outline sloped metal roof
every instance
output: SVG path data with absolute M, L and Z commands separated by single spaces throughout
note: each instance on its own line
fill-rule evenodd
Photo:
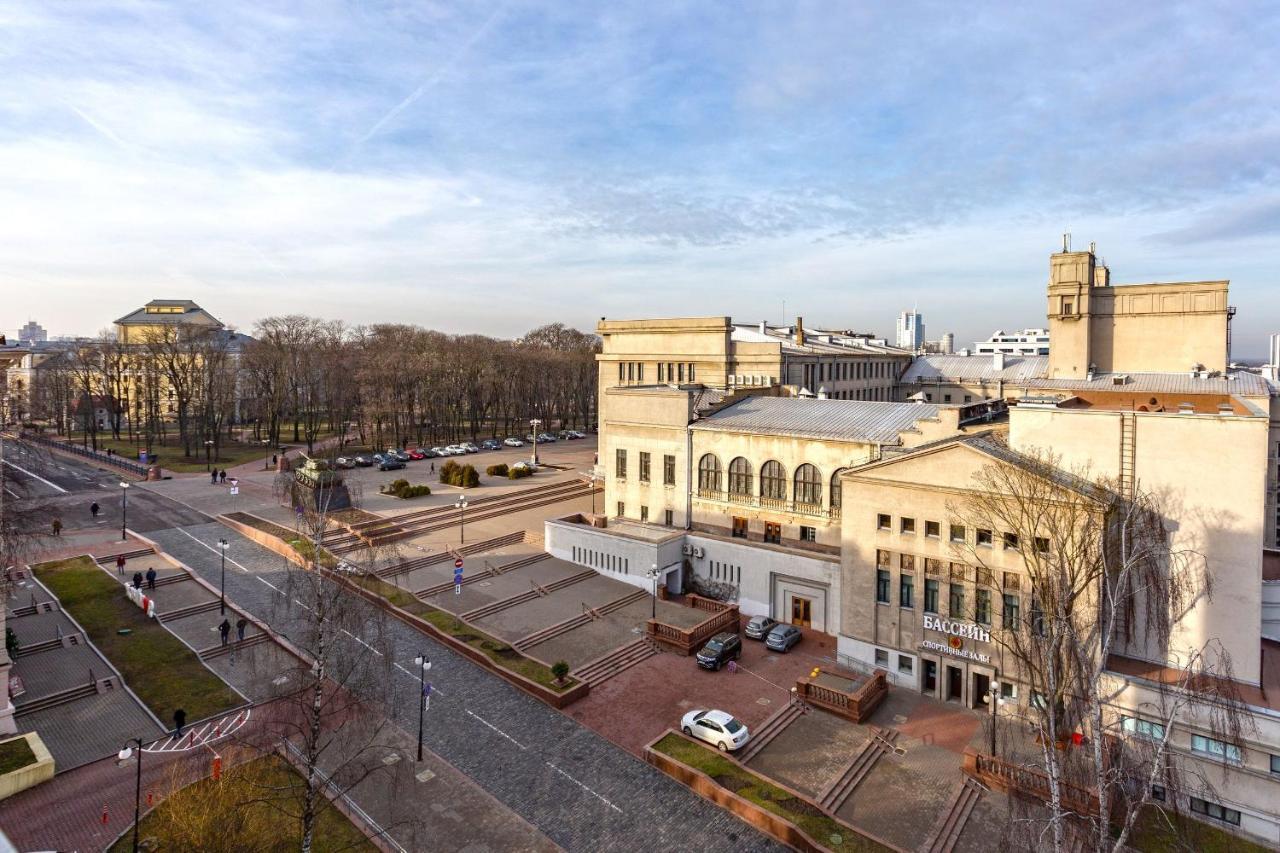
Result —
M 939 407 L 931 404 L 765 397 L 753 396 L 731 405 L 692 424 L 690 429 L 740 432 L 751 434 L 779 435 L 885 444 L 898 444 L 900 432 L 912 429 L 917 421 L 936 418 Z
M 915 357 L 902 378 L 902 383 L 927 382 L 935 380 L 992 381 L 1001 380 L 1014 383 L 1023 383 L 1035 378 L 1043 377 L 1048 371 L 1048 356 L 1006 356 L 1003 370 L 995 370 L 993 355 L 923 355 Z

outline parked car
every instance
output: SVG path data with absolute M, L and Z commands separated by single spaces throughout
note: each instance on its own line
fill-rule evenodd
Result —
M 411 455 L 406 451 L 393 449 L 388 449 L 387 454 L 397 459 L 402 462 L 407 462 L 412 459 Z
M 499 450 L 502 446 L 502 442 L 495 438 L 489 438 L 481 442 L 481 447 L 485 450 Z
M 402 469 L 406 467 L 406 463 L 396 456 L 388 453 L 389 454 L 379 454 L 375 455 L 376 467 L 381 471 Z
M 467 442 L 459 445 L 466 453 L 477 453 L 481 450 L 478 446 L 471 442 Z
M 524 447 L 525 442 L 519 438 L 515 437 L 508 437 L 503 442 L 504 445 L 508 447 Z
M 741 639 L 736 633 L 724 632 L 714 636 L 697 652 L 696 659 L 698 665 L 706 669 L 717 671 L 724 663 L 740 658 L 742 650 Z
M 768 649 L 779 652 L 787 652 L 802 639 L 802 632 L 797 626 L 786 624 L 778 624 L 773 627 L 765 637 L 765 644 Z
M 412 460 L 422 460 L 426 458 L 426 454 L 424 450 L 420 448 L 417 448 L 406 451 Z
M 570 430 L 568 437 L 571 439 L 584 439 L 587 437 L 583 432 L 575 430 Z
M 702 740 L 715 746 L 722 751 L 734 751 L 746 744 L 750 737 L 748 727 L 729 714 L 719 710 L 699 710 L 688 711 L 681 719 L 681 728 L 685 735 Z
M 445 447 L 439 446 L 431 448 L 431 452 L 434 453 L 435 457 L 445 457 L 451 455 Z
M 335 467 L 342 469 L 351 469 L 355 468 L 357 464 L 354 457 L 340 456 L 335 459 L 334 463 Z
M 424 458 L 430 459 L 432 458 L 436 458 L 440 455 L 435 448 L 423 448 L 422 451 L 424 455 Z
M 758 615 L 753 617 L 747 624 L 744 632 L 747 637 L 759 640 L 763 640 L 772 628 L 778 625 L 778 621 L 767 616 Z
M 465 455 L 465 451 L 460 445 L 452 444 L 445 447 L 446 454 L 452 456 Z
M 548 433 L 540 433 L 536 438 L 537 443 L 553 443 L 557 441 L 556 437 Z
M 352 458 L 358 467 L 369 467 L 375 464 L 373 455 L 367 454 L 358 454 Z

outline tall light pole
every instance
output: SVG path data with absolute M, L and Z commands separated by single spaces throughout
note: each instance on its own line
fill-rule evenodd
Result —
M 465 544 L 465 510 L 468 505 L 467 499 L 464 494 L 456 501 L 454 505 L 460 512 L 460 544 Z
M 121 541 L 127 541 L 127 491 L 129 487 L 129 483 L 123 481 L 120 482 L 122 501 Z
M 656 622 L 657 579 L 660 575 L 655 562 L 648 574 L 653 583 L 652 608 L 652 617 Z
M 419 669 L 420 679 L 420 708 L 418 734 L 417 760 L 420 764 L 423 760 L 423 734 L 425 711 L 427 695 L 427 686 L 425 680 L 425 674 L 431 669 L 431 663 L 425 654 L 420 654 L 413 660 Z
M 139 830 L 140 818 L 142 749 L 143 743 L 140 737 L 131 740 L 137 745 L 137 763 L 135 791 L 135 816 L 132 847 L 133 853 L 139 853 Z M 126 746 L 118 752 L 118 759 L 123 762 L 129 760 L 133 754 L 133 746 Z
M 537 428 L 542 423 L 541 419 L 535 418 L 531 418 L 530 423 L 533 449 L 532 450 L 532 465 L 536 468 L 538 464 L 538 433 Z
M 220 606 L 220 614 L 225 616 L 225 573 L 226 551 L 229 546 L 229 542 L 224 538 L 220 538 L 218 542 L 221 558 Z
M 267 439 L 262 439 L 261 442 L 264 448 L 264 471 L 269 469 L 269 453 L 271 441 L 268 437 Z
M 596 495 L 596 491 L 595 487 L 597 482 L 597 478 L 593 472 L 589 479 L 592 504 L 592 514 L 593 516 L 597 513 L 595 509 L 596 503 L 595 497 Z
M 214 443 L 211 439 L 204 442 L 206 450 L 206 472 L 209 472 L 211 468 L 211 449 Z

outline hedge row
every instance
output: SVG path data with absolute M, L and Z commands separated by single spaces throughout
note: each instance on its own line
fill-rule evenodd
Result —
M 432 490 L 426 484 L 412 485 L 405 479 L 397 479 L 382 488 L 382 493 L 405 499 L 430 495 Z
M 464 488 L 480 486 L 479 474 L 471 464 L 461 465 L 451 460 L 441 466 L 439 477 L 440 481 L 444 483 Z

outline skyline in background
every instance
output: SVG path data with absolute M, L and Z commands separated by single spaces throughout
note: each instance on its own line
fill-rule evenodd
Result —
M 861 329 L 893 340 L 897 313 L 917 305 L 933 338 L 952 330 L 958 349 L 1001 329 L 1044 326 L 1048 258 L 1068 230 L 1078 250 L 1095 240 L 1117 283 L 1230 278 L 1235 357 L 1261 359 L 1280 322 L 1274 296 L 1280 253 L 1280 57 L 1280 9 L 1264 4 L 1119 9 L 1112 4 L 964 9 L 937 3 L 902 10 L 629 3 L 603 9 L 583 4 L 449 3 L 355 7 L 317 2 L 269 10 L 238 2 L 191 8 L 78 4 L 51 8 L 0 1 L 0 243 L 5 334 L 34 317 L 54 335 L 92 334 L 152 298 L 189 298 L 243 331 L 268 314 L 307 313 L 357 324 L 407 322 L 447 331 L 512 336 L 552 321 L 591 331 L 599 318 L 712 315 Z

